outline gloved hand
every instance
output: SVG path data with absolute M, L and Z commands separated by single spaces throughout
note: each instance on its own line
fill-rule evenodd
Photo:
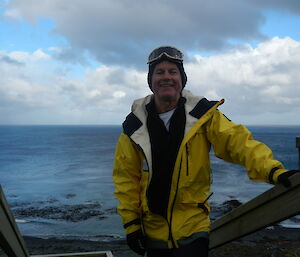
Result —
M 282 184 L 286 187 L 290 187 L 291 186 L 291 182 L 289 178 L 291 176 L 297 173 L 300 173 L 300 171 L 298 170 L 290 170 L 286 172 L 279 175 L 278 178 L 278 182 Z
M 143 256 L 144 255 L 146 250 L 145 249 L 146 239 L 142 232 L 142 230 L 141 229 L 129 234 L 128 233 L 126 240 L 127 238 L 127 243 L 131 250 L 132 250 L 138 254 Z

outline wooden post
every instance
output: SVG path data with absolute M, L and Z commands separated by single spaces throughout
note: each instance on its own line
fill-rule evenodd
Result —
M 300 171 L 300 136 L 297 136 L 296 139 L 296 146 L 298 149 L 298 168 Z
M 280 184 L 277 185 L 260 195 L 246 203 L 240 206 L 214 222 L 211 227 L 210 240 L 210 244 L 209 248 L 212 249 L 247 235 L 264 228 L 272 225 L 289 218 L 300 214 L 300 206 L 299 202 L 300 196 L 300 174 L 294 174 L 291 178 L 291 186 L 287 188 Z
M 24 240 L 19 231 L 12 214 L 10 210 L 4 194 L 0 184 L 0 246 L 7 255 L 11 257 L 29 257 L 29 254 L 25 246 Z

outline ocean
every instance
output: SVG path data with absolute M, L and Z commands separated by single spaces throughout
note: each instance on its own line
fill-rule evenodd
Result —
M 112 171 L 115 147 L 118 138 L 122 130 L 120 126 L 31 126 L 0 126 L 0 183 L 22 234 L 27 236 L 69 238 L 83 238 L 91 240 L 111 240 L 124 238 L 124 234 L 121 219 L 116 213 L 117 201 L 113 195 L 114 187 L 112 180 Z M 235 200 L 244 203 L 273 186 L 267 184 L 250 181 L 243 166 L 227 163 L 215 157 L 211 151 L 211 158 L 213 178 L 212 190 L 215 194 L 209 200 L 212 206 L 222 206 L 226 201 Z M 280 160 L 287 169 L 298 169 L 298 150 L 295 143 L 295 138 L 300 135 L 300 126 L 248 126 L 255 138 L 269 146 L 272 150 L 276 159 Z M 285 226 L 300 227 L 300 218 L 298 216 L 281 224 Z

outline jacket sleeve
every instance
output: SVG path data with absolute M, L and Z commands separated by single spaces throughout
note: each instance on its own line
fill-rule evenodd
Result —
M 264 144 L 253 139 L 251 132 L 244 126 L 235 124 L 229 120 L 217 109 L 207 126 L 207 133 L 209 141 L 212 143 L 216 156 L 226 161 L 242 165 L 247 169 L 248 175 L 251 180 L 272 183 L 277 183 L 277 179 L 279 175 L 287 171 L 281 162 L 274 160 L 272 151 Z
M 119 202 L 117 210 L 119 214 L 122 218 L 126 234 L 132 233 L 141 228 L 140 215 L 140 208 L 141 204 L 140 197 L 141 162 L 137 148 L 132 142 L 128 136 L 122 133 L 118 141 L 116 149 L 115 156 L 113 172 L 113 179 L 116 187 L 115 191 L 115 195 Z

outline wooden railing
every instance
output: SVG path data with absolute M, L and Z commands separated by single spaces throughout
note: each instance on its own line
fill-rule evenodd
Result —
M 272 225 L 289 218 L 300 214 L 300 174 L 296 174 L 290 178 L 292 182 L 291 187 L 287 188 L 279 184 L 248 202 L 240 206 L 217 220 L 212 224 L 210 236 L 210 249 L 216 248 L 227 243 L 240 238 L 254 232 Z M 298 148 L 299 155 L 298 160 L 298 168 L 300 171 L 300 135 L 296 139 L 296 148 Z
M 272 225 L 289 218 L 300 214 L 300 174 L 296 174 L 291 177 L 292 184 L 291 187 L 287 188 L 279 184 L 267 191 L 246 203 L 241 205 L 226 215 L 215 221 L 212 225 L 210 236 L 210 249 L 212 249 L 247 235 L 261 229 Z
M 230 212 L 217 220 L 212 224 L 210 236 L 210 250 L 232 241 L 240 238 L 254 232 L 272 225 L 289 218 L 300 214 L 300 174 L 296 174 L 290 178 L 292 182 L 291 187 L 287 188 L 280 184 L 277 185 L 260 195 Z M 298 168 L 300 171 L 300 138 L 299 135 L 296 139 L 296 146 L 298 149 L 299 154 L 298 163 Z

